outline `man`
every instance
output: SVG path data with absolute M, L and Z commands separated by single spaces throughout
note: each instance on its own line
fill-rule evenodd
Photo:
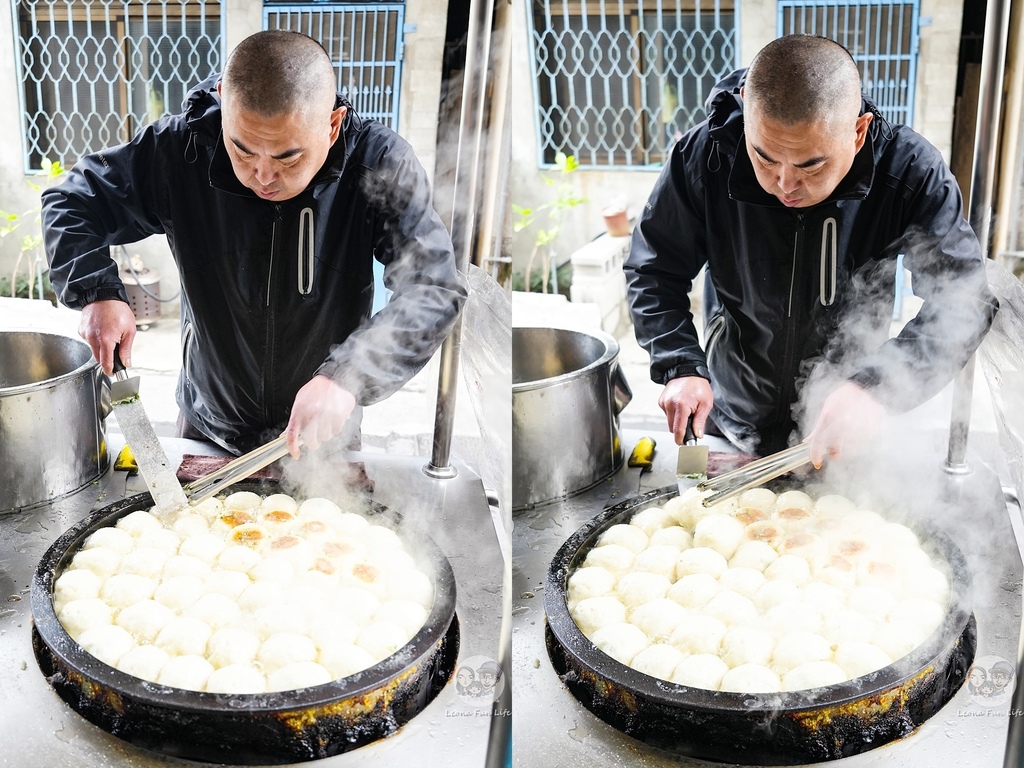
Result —
M 993 664 L 989 672 L 993 689 L 993 697 L 999 697 L 1013 692 L 1007 688 L 1014 676 L 1014 670 L 1010 663 L 1004 660 L 1000 660 Z
M 144 128 L 130 143 L 80 159 L 64 182 L 42 194 L 45 241 L 54 286 L 61 303 L 82 310 L 80 331 L 108 376 L 116 343 L 129 367 L 136 324 L 108 247 L 165 233 L 181 277 L 183 366 L 176 391 L 180 436 L 208 438 L 236 454 L 249 450 L 285 431 L 290 453 L 300 455 L 300 440 L 312 449 L 336 435 L 357 436 L 359 408 L 394 393 L 423 366 L 451 328 L 467 294 L 457 274 L 449 236 L 432 208 L 426 174 L 407 143 L 383 125 L 361 119 L 336 93 L 334 68 L 322 46 L 306 36 L 286 31 L 263 31 L 243 40 L 231 54 L 222 78 L 213 77 L 191 90 L 180 115 L 165 117 Z M 384 280 L 393 295 L 388 305 L 371 318 L 374 256 L 385 265 Z
M 690 417 L 695 434 L 722 434 L 741 449 L 766 454 L 783 449 L 801 425 L 815 465 L 871 438 L 886 413 L 911 408 L 937 393 L 967 361 L 990 325 L 997 303 L 988 290 L 979 244 L 964 217 L 958 186 L 935 147 L 905 126 L 890 126 L 861 94 L 858 68 L 845 48 L 825 38 L 796 35 L 774 40 L 756 56 L 748 71 L 733 73 L 709 99 L 707 120 L 687 133 L 674 148 L 637 223 L 626 265 L 630 304 L 638 341 L 651 353 L 651 379 L 665 385 L 659 401 L 680 444 Z M 895 259 L 902 252 L 924 306 L 895 339 L 887 340 Z M 705 349 L 700 347 L 687 296 L 698 272 L 705 266 Z M 805 393 L 807 378 L 828 383 L 823 394 Z M 809 411 L 803 425 L 794 419 L 794 406 L 802 399 Z

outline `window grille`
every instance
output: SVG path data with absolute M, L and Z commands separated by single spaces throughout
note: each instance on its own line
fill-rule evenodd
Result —
M 668 150 L 681 134 L 704 118 L 704 102 L 715 84 L 738 65 L 737 10 L 733 0 L 531 0 L 529 17 L 536 110 L 535 118 L 541 166 L 552 166 L 558 151 L 575 157 L 582 168 L 617 167 L 643 167 L 664 162 Z
M 221 69 L 222 32 L 220 0 L 13 0 L 18 26 L 16 58 L 21 87 L 23 150 L 26 174 L 38 171 L 44 158 L 72 166 L 80 156 L 128 140 L 146 124 L 166 114 L 177 113 L 189 88 Z
M 379 3 L 359 5 L 340 3 L 321 3 L 316 5 L 290 4 L 264 5 L 264 27 L 268 29 L 285 29 L 303 33 L 319 41 L 330 55 L 338 76 L 338 89 L 352 104 L 356 111 L 364 118 L 376 119 L 397 131 L 403 47 L 404 5 Z
M 846 0 L 807 2 L 803 0 L 778 0 L 778 31 L 780 35 L 799 33 L 820 35 L 837 41 L 851 52 L 861 71 L 864 90 L 877 104 L 884 117 L 890 122 L 911 125 L 913 120 L 917 57 L 919 48 L 919 0 L 901 2 L 897 0 Z

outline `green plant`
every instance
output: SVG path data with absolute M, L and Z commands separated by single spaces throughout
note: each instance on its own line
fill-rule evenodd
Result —
M 550 282 L 550 276 L 535 272 L 531 273 L 531 283 L 528 289 L 525 282 L 526 276 L 523 272 L 514 272 L 511 277 L 511 287 L 513 291 L 545 292 L 550 286 L 544 284 Z M 557 290 L 553 291 L 568 297 L 572 279 L 573 269 L 571 261 L 554 268 Z
M 50 287 L 42 251 L 43 238 L 41 228 L 41 206 L 39 204 L 21 214 L 0 210 L 0 239 L 15 234 L 24 227 L 28 231 L 23 231 L 15 266 L 10 277 L 0 279 L 0 292 L 15 297 L 32 298 L 34 293 L 41 299 L 48 298 L 54 302 L 53 293 Z M 45 178 L 44 183 L 36 183 L 31 177 L 25 181 L 34 191 L 39 192 L 64 175 L 65 171 L 61 164 L 44 158 L 40 166 Z M 25 274 L 22 274 L 22 263 L 25 262 Z
M 574 157 L 560 152 L 556 154 L 553 174 L 542 174 L 541 178 L 548 186 L 554 188 L 555 196 L 550 200 L 531 207 L 513 204 L 512 209 L 516 218 L 513 224 L 513 230 L 516 234 L 528 230 L 533 230 L 532 250 L 524 274 L 521 279 L 525 290 L 535 290 L 534 286 L 537 282 L 532 273 L 534 264 L 539 254 L 542 261 L 542 277 L 539 283 L 540 292 L 547 293 L 550 287 L 553 292 L 559 292 L 559 269 L 555 267 L 555 255 L 554 246 L 560 234 L 565 218 L 572 209 L 587 201 L 575 191 L 570 175 L 580 167 Z

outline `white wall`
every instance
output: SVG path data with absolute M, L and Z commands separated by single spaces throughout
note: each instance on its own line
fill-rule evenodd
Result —
M 963 9 L 961 2 L 951 3 L 944 0 L 921 0 L 920 17 L 931 19 L 931 24 L 920 27 L 920 49 L 915 97 L 914 127 L 939 149 L 947 163 L 950 162 L 956 97 L 956 87 Z
M 406 25 L 415 25 L 415 31 L 405 34 L 405 53 L 403 63 L 398 132 L 410 142 L 418 158 L 424 166 L 430 179 L 434 177 L 438 122 L 438 109 L 442 84 L 441 64 L 444 48 L 447 20 L 447 0 L 406 0 Z

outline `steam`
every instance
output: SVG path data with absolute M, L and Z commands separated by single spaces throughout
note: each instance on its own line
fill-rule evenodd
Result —
M 985 332 L 993 309 L 985 299 L 984 272 L 976 262 L 960 262 L 932 257 L 937 243 L 920 235 L 910 235 L 903 246 L 904 262 L 912 269 L 916 292 L 925 299 L 917 314 L 891 339 L 890 330 L 895 293 L 895 259 L 872 261 L 850 276 L 831 325 L 826 331 L 827 341 L 821 357 L 806 364 L 805 378 L 798 382 L 799 398 L 793 414 L 803 437 L 812 430 L 826 397 L 849 378 L 869 389 L 893 414 L 904 414 L 938 394 L 965 364 Z
M 870 265 L 851 280 L 849 310 L 843 314 L 830 344 L 805 378 L 795 415 L 804 434 L 813 426 L 824 398 L 847 377 L 866 366 L 874 370 L 882 383 L 878 392 L 892 406 L 876 437 L 863 450 L 846 452 L 819 472 L 808 471 L 809 494 L 842 493 L 862 507 L 874 509 L 887 518 L 907 522 L 926 540 L 928 531 L 919 524 L 933 525 L 945 532 L 966 557 L 973 584 L 972 608 L 981 625 L 978 655 L 993 654 L 1015 659 L 1014 630 L 1008 638 L 997 617 L 1011 615 L 1020 596 L 1007 593 L 1007 582 L 1019 570 L 1019 559 L 999 482 L 1008 476 L 1020 494 L 1024 487 L 1024 348 L 1024 286 L 991 260 L 977 276 L 956 272 L 933 270 L 914 275 L 917 292 L 927 296 L 920 310 L 892 342 L 879 338 L 892 306 L 892 262 Z M 943 472 L 949 437 L 951 394 L 945 387 L 959 369 L 987 321 L 989 308 L 979 300 L 978 284 L 984 276 L 1000 305 L 991 329 L 977 350 L 980 376 L 976 376 L 968 463 L 974 472 L 962 478 Z M 914 357 L 901 340 L 920 332 L 922 319 L 930 324 L 922 358 Z M 977 428 L 988 422 L 989 412 L 978 412 L 990 391 L 999 443 Z M 908 250 L 908 261 L 926 262 L 927 252 Z M 941 360 L 950 362 L 927 371 L 925 364 Z M 911 248 L 927 248 L 919 239 Z M 882 342 L 895 350 L 887 355 Z
M 978 360 L 991 395 L 1002 457 L 1003 468 L 1019 499 L 1024 500 L 1024 286 L 1019 279 L 997 263 L 990 260 L 987 264 L 989 282 L 1000 303 L 1000 310 L 988 335 L 979 349 Z

